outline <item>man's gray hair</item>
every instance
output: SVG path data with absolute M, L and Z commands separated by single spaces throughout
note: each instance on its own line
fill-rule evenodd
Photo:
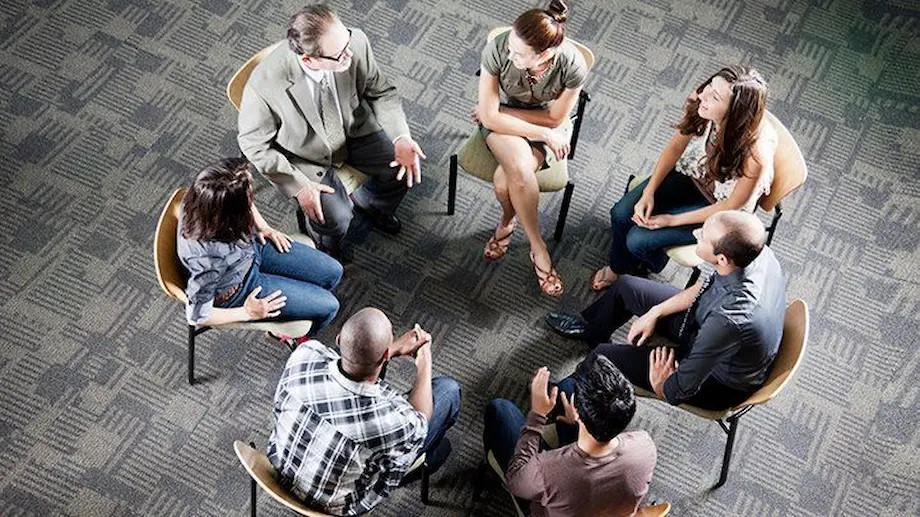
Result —
M 292 15 L 287 30 L 287 38 L 289 46 L 295 54 L 312 56 L 316 54 L 318 50 L 317 40 L 325 33 L 327 28 L 337 17 L 327 4 L 317 4 L 304 7 Z

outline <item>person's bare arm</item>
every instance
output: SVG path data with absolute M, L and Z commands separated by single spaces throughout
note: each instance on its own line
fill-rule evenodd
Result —
M 416 353 L 416 359 L 417 373 L 415 382 L 409 397 L 409 403 L 415 410 L 421 413 L 430 421 L 433 413 L 432 374 L 432 367 L 431 348 L 430 341 L 429 341 L 419 348 Z
M 691 136 L 678 132 L 673 135 L 660 154 L 652 174 L 649 178 L 641 196 L 634 208 L 634 220 L 638 219 L 637 223 L 645 223 L 652 215 L 654 207 L 654 194 L 667 175 L 673 168 L 691 140 Z
M 568 88 L 563 91 L 559 98 L 552 102 L 547 110 L 537 109 L 522 109 L 502 106 L 498 109 L 500 113 L 512 116 L 523 120 L 532 124 L 550 128 L 554 128 L 560 126 L 565 120 L 577 102 L 581 90 L 580 86 L 579 88 Z
M 511 135 L 519 136 L 536 141 L 545 141 L 550 128 L 528 122 L 520 118 L 500 112 L 499 82 L 498 77 L 482 68 L 479 83 L 478 103 L 479 109 L 478 117 L 481 124 L 494 132 Z

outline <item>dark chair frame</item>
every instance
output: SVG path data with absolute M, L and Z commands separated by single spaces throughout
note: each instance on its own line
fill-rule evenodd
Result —
M 572 117 L 573 129 L 570 146 L 570 151 L 567 157 L 569 163 L 574 158 L 586 106 L 591 100 L 590 94 L 583 89 L 580 93 L 576 109 L 576 114 Z M 563 233 L 575 185 L 569 174 L 569 180 L 564 188 L 564 193 L 554 233 L 554 241 L 560 241 Z M 458 155 L 453 153 L 450 157 L 447 209 L 447 215 L 454 215 L 455 209 L 457 179 L 459 170 Z M 481 75 L 477 70 L 476 76 Z

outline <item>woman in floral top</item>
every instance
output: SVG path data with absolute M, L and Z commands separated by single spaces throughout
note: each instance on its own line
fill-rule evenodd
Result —
M 668 260 L 666 248 L 694 243 L 693 230 L 700 227 L 708 216 L 721 210 L 740 209 L 753 212 L 760 197 L 768 193 L 773 177 L 773 161 L 779 135 L 766 116 L 766 84 L 758 72 L 743 66 L 725 67 L 702 83 L 687 99 L 683 118 L 676 127 L 678 131 L 664 148 L 650 177 L 622 197 L 611 209 L 612 237 L 609 265 L 597 270 L 592 279 L 592 290 L 605 290 L 621 275 L 646 271 L 661 272 Z

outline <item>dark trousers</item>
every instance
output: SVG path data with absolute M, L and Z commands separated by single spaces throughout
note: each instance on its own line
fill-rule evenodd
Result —
M 433 410 L 431 418 L 428 423 L 428 433 L 424 442 L 422 451 L 426 453 L 429 472 L 433 472 L 440 468 L 447 459 L 447 454 L 432 454 L 441 444 L 446 433 L 456 422 L 459 416 L 461 404 L 461 391 L 459 383 L 454 379 L 448 376 L 437 376 L 432 379 Z
M 652 390 L 648 374 L 652 348 L 648 346 L 637 347 L 630 344 L 617 344 L 609 343 L 610 334 L 634 316 L 641 316 L 654 306 L 681 291 L 671 285 L 627 275 L 619 278 L 600 299 L 583 311 L 582 315 L 588 322 L 588 343 L 595 347 L 592 354 L 601 354 L 610 359 L 633 384 L 648 390 Z M 719 410 L 732 407 L 746 399 L 749 393 L 735 390 L 710 377 L 700 387 L 698 393 L 681 402 L 706 409 Z M 682 312 L 659 319 L 656 325 L 655 333 L 664 337 L 678 345 L 676 352 L 677 362 L 681 361 L 691 350 L 697 327 L 694 318 L 689 318 L 683 335 L 678 336 L 684 316 Z M 589 355 L 584 361 L 593 360 L 593 355 Z
M 369 135 L 346 139 L 347 156 L 345 163 L 371 177 L 353 193 L 354 200 L 360 207 L 390 214 L 395 211 L 408 189 L 404 180 L 395 180 L 399 168 L 388 165 L 396 158 L 394 146 L 383 130 Z M 353 202 L 333 167 L 323 174 L 321 183 L 334 189 L 335 193 L 321 193 L 321 200 L 325 223 L 321 224 L 316 221 L 309 220 L 310 229 L 324 247 L 333 248 L 337 247 L 346 233 L 353 217 Z
M 655 273 L 662 271 L 668 260 L 665 249 L 670 247 L 696 243 L 691 232 L 702 225 L 690 225 L 652 230 L 640 227 L 632 220 L 635 206 L 649 180 L 645 181 L 625 194 L 610 210 L 612 235 L 610 254 L 610 269 L 619 275 L 634 274 L 644 267 Z M 709 200 L 701 194 L 691 178 L 672 169 L 666 176 L 654 195 L 653 214 L 675 214 L 687 212 L 710 205 Z

